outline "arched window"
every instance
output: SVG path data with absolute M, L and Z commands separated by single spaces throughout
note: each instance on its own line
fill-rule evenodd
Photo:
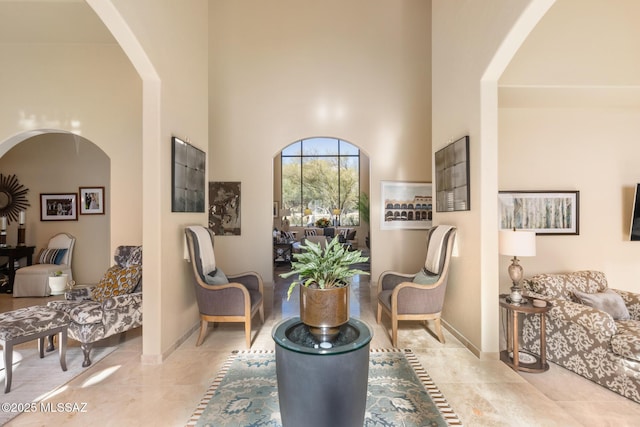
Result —
M 336 219 L 340 225 L 360 225 L 358 206 L 360 191 L 360 150 L 348 142 L 333 138 L 312 138 L 298 141 L 286 147 L 281 153 L 282 187 L 282 207 L 291 213 L 289 218 L 291 225 L 304 226 L 312 224 L 324 217 L 334 223 Z

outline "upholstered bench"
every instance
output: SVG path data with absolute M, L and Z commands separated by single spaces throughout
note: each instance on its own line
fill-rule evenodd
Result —
M 44 337 L 50 337 L 50 347 L 46 350 L 53 350 L 52 336 L 59 333 L 59 347 L 60 363 L 63 371 L 67 371 L 66 362 L 67 329 L 69 322 L 69 314 L 43 306 L 33 306 L 0 314 L 0 344 L 3 348 L 5 372 L 5 393 L 10 392 L 12 377 L 13 351 L 14 345 L 37 339 L 40 358 L 44 358 Z

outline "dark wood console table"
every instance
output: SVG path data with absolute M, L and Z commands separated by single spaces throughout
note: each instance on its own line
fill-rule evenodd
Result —
M 15 272 L 14 262 L 22 258 L 26 258 L 27 265 L 32 265 L 33 257 L 35 246 L 13 246 L 9 247 L 0 247 L 0 257 L 8 257 L 8 272 L 9 278 L 8 287 L 6 291 L 8 293 L 12 293 L 14 284 Z

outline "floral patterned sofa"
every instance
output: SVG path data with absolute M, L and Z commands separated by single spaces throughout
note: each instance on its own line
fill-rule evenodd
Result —
M 99 283 L 95 286 L 73 289 L 65 293 L 65 300 L 51 301 L 47 303 L 49 307 L 69 314 L 70 320 L 68 331 L 70 337 L 80 342 L 84 355 L 83 368 L 91 365 L 90 352 L 95 342 L 113 335 L 138 327 L 142 326 L 142 246 L 119 246 L 116 250 L 114 255 L 115 265 L 109 268 Z
M 604 273 L 596 271 L 579 271 L 560 274 L 540 274 L 525 280 L 523 286 L 527 296 L 548 301 L 552 307 L 546 315 L 546 329 L 547 359 L 640 404 L 640 294 L 608 288 L 607 280 Z M 523 349 L 539 355 L 539 316 L 526 316 L 523 323 L 522 339 Z

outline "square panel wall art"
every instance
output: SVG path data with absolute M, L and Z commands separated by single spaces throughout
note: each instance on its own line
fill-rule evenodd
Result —
M 172 137 L 172 212 L 205 212 L 205 192 L 206 180 L 205 175 L 206 153 L 190 144 L 176 137 Z
M 241 182 L 209 182 L 209 227 L 217 235 L 241 235 Z
M 465 136 L 449 144 L 435 153 L 436 201 L 436 212 L 442 212 L 463 211 L 470 210 L 469 149 L 469 137 Z
M 579 191 L 499 191 L 499 228 L 535 231 L 539 235 L 579 235 Z

